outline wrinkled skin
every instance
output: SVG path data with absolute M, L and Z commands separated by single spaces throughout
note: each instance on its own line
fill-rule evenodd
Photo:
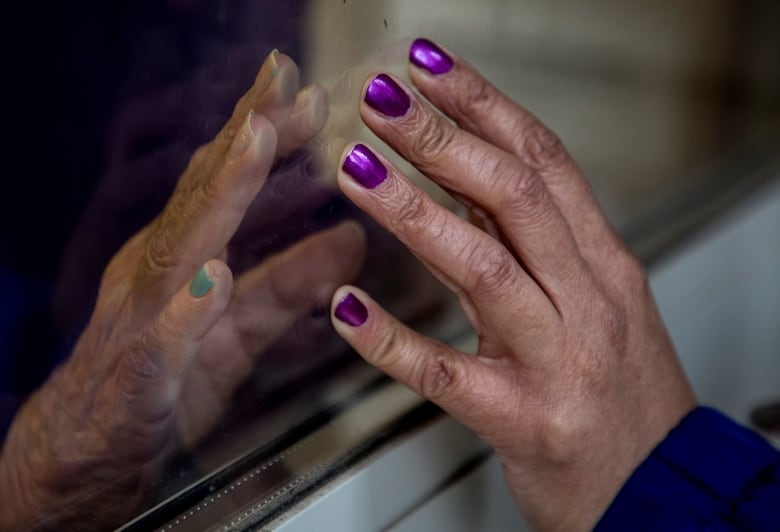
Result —
M 111 258 L 126 241 L 159 213 L 177 184 L 180 174 L 196 148 L 212 139 L 230 115 L 236 100 L 241 96 L 257 67 L 257 44 L 231 47 L 218 57 L 179 82 L 142 93 L 123 103 L 112 119 L 110 141 L 106 149 L 106 170 L 67 246 L 56 286 L 54 313 L 57 327 L 65 337 L 74 338 L 83 328 L 94 306 L 99 279 Z M 270 253 L 296 240 L 308 215 L 338 194 L 338 189 L 320 175 L 318 165 L 305 166 L 296 162 L 309 154 L 302 151 L 275 166 L 261 193 L 252 203 L 228 246 L 230 268 L 239 275 Z M 259 109 L 271 111 L 270 119 L 282 132 L 276 158 L 286 158 L 317 132 L 328 117 L 329 106 L 325 89 L 315 85 L 298 90 L 298 81 L 293 71 L 284 71 L 286 75 L 262 101 Z
M 251 89 L 238 101 L 233 114 L 216 138 L 195 152 L 162 213 L 120 248 L 104 272 L 95 310 L 69 358 L 24 405 L 10 429 L 0 459 L 0 529 L 103 529 L 121 524 L 135 509 L 173 451 L 197 443 L 220 417 L 236 389 L 251 372 L 256 358 L 301 315 L 326 305 L 336 287 L 357 277 L 365 248 L 363 229 L 351 221 L 305 238 L 243 273 L 235 282 L 226 262 L 228 245 L 276 159 L 302 144 L 323 125 L 325 101 L 312 88 L 304 98 L 298 97 L 298 69 L 289 57 L 273 52 L 264 63 Z M 202 267 L 212 287 L 207 291 L 190 291 L 190 283 Z
M 587 530 L 593 527 L 631 473 L 696 403 L 656 308 L 643 268 L 606 222 L 583 176 L 556 136 L 528 112 L 503 95 L 457 57 L 453 69 L 437 76 L 411 65 L 409 76 L 427 102 L 404 87 L 412 101 L 409 111 L 397 118 L 386 117 L 361 101 L 359 110 L 366 125 L 403 157 L 471 209 L 474 225 L 438 205 L 375 150 L 390 174 L 377 188 L 366 189 L 344 172 L 339 175 L 340 188 L 356 204 L 396 236 L 456 295 L 480 339 L 476 356 L 467 355 L 415 332 L 382 309 L 366 292 L 352 286 L 341 287 L 333 297 L 333 323 L 337 330 L 366 360 L 440 406 L 495 447 L 503 466 L 508 487 L 529 523 L 538 530 Z M 367 307 L 367 321 L 356 326 L 338 320 L 335 310 L 349 292 Z M 448 122 L 435 108 L 456 123 Z

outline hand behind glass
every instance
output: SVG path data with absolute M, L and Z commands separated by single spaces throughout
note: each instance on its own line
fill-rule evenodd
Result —
M 232 47 L 179 82 L 135 94 L 122 103 L 112 120 L 107 143 L 106 169 L 69 242 L 63 258 L 54 300 L 55 319 L 61 332 L 71 338 L 80 332 L 93 308 L 100 277 L 110 259 L 128 239 L 157 215 L 165 204 L 195 148 L 213 139 L 231 113 L 235 103 L 257 72 L 257 45 Z M 262 192 L 254 200 L 230 244 L 229 264 L 234 271 L 241 272 L 254 265 L 272 249 L 276 250 L 296 240 L 302 232 L 299 227 L 310 213 L 339 193 L 332 182 L 311 175 L 312 165 L 284 163 L 276 166 Z M 299 90 L 297 70 L 283 69 L 276 71 L 281 75 L 255 103 L 255 110 L 269 118 L 279 135 L 276 152 L 277 160 L 291 155 L 320 131 L 328 117 L 328 98 L 323 86 L 311 85 Z M 296 154 L 295 161 L 305 160 L 304 154 Z M 297 226 L 290 219 L 302 221 Z
M 214 141 L 196 151 L 163 212 L 135 236 L 113 257 L 104 274 L 96 307 L 71 356 L 25 404 L 9 431 L 0 461 L 0 530 L 32 526 L 62 529 L 78 524 L 82 528 L 106 528 L 128 517 L 158 474 L 166 457 L 180 445 L 190 445 L 199 439 L 220 416 L 234 392 L 253 367 L 254 358 L 296 318 L 316 305 L 325 305 L 336 286 L 357 276 L 364 252 L 363 229 L 349 222 L 309 237 L 247 271 L 235 283 L 225 262 L 227 245 L 264 182 L 279 150 L 276 125 L 288 122 L 292 106 L 267 104 L 290 92 L 283 85 L 297 85 L 297 68 L 287 56 L 273 53 L 263 65 L 252 88 L 238 103 L 232 116 Z

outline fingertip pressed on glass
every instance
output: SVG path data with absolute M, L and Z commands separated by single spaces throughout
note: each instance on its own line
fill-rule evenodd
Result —
M 450 56 L 434 43 L 428 39 L 420 38 L 414 41 L 410 48 L 409 58 L 410 62 L 416 66 L 425 70 L 434 75 L 440 75 L 449 72 L 454 67 L 454 62 Z
M 338 320 L 352 327 L 357 327 L 362 325 L 367 321 L 368 313 L 366 306 L 352 293 L 348 293 L 337 305 L 334 314 Z
M 367 104 L 373 109 L 386 116 L 393 118 L 397 118 L 406 114 L 411 106 L 411 100 L 409 96 L 399 84 L 392 78 L 386 74 L 378 74 L 370 83 L 366 91 L 364 99 Z
M 356 144 L 346 157 L 342 166 L 343 171 L 349 175 L 363 187 L 369 189 L 375 188 L 387 179 L 388 171 L 376 155 L 366 146 L 362 144 Z

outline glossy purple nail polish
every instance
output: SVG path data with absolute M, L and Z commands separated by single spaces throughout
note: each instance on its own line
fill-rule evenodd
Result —
M 388 175 L 387 169 L 370 149 L 366 146 L 362 144 L 356 144 L 346 158 L 342 166 L 343 171 L 349 175 L 365 188 L 372 189 L 384 182 Z
M 409 59 L 414 65 L 427 71 L 434 75 L 439 75 L 447 73 L 453 68 L 454 62 L 448 55 L 435 44 L 429 40 L 420 38 L 414 41 L 410 49 Z
M 394 118 L 402 116 L 409 110 L 411 103 L 410 98 L 406 92 L 389 76 L 385 74 L 378 74 L 371 82 L 366 90 L 365 101 L 368 105 L 377 111 L 387 116 Z
M 354 327 L 362 326 L 366 322 L 368 315 L 367 309 L 363 303 L 355 296 L 349 292 L 337 305 L 335 312 L 335 317 L 342 322 Z

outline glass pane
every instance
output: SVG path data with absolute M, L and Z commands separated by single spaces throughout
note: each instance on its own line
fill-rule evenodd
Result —
M 4 242 L 0 278 L 4 290 L 0 340 L 0 428 L 6 435 L 0 482 L 23 477 L 46 485 L 29 525 L 117 527 L 153 509 L 160 524 L 261 464 L 272 463 L 298 442 L 383 389 L 387 381 L 361 361 L 332 330 L 328 311 L 332 292 L 343 283 L 357 284 L 418 331 L 452 343 L 472 332 L 455 299 L 401 244 L 341 195 L 334 178 L 342 149 L 355 139 L 382 145 L 362 124 L 356 108 L 367 75 L 381 69 L 406 79 L 406 54 L 410 39 L 422 35 L 439 41 L 477 66 L 489 79 L 557 131 L 590 180 L 608 216 L 645 260 L 652 260 L 742 194 L 763 183 L 777 166 L 780 69 L 776 3 L 717 0 L 702 9 L 699 2 L 651 3 L 487 0 L 373 1 L 363 0 L 161 0 L 120 3 L 13 5 L 19 31 L 10 33 L 7 120 L 13 135 L 8 164 L 9 205 L 3 211 Z M 199 202 L 220 191 L 201 186 L 219 172 L 201 160 L 187 165 L 197 148 L 215 139 L 274 47 L 298 63 L 299 78 L 286 66 L 268 69 L 257 84 L 275 87 L 262 108 L 284 137 L 268 177 L 229 243 L 211 256 L 225 260 L 235 276 L 231 306 L 184 368 L 179 387 L 159 389 L 159 403 L 152 394 L 144 420 L 129 412 L 121 364 L 133 364 L 138 349 L 158 349 L 139 333 L 196 273 L 200 263 L 187 266 L 186 275 L 167 284 L 156 277 L 168 260 L 148 248 L 183 249 L 187 234 L 159 234 L 162 213 L 178 182 L 185 199 L 167 210 L 208 235 L 223 219 L 196 221 Z M 428 193 L 462 216 L 466 209 L 397 156 L 394 161 Z M 263 486 L 276 486 L 297 471 L 285 465 L 257 475 Z M 419 406 L 403 397 L 392 412 L 375 413 L 390 420 Z M 27 504 L 24 481 L 0 512 Z M 302 135 L 290 124 L 317 123 L 320 112 L 325 124 Z M 365 435 L 357 431 L 336 443 L 344 447 L 359 445 Z M 155 369 L 141 365 L 132 370 L 153 382 Z M 27 45 L 33 36 L 38 44 L 39 56 Z M 103 276 L 113 256 L 116 268 Z M 123 245 L 136 235 L 136 248 Z

